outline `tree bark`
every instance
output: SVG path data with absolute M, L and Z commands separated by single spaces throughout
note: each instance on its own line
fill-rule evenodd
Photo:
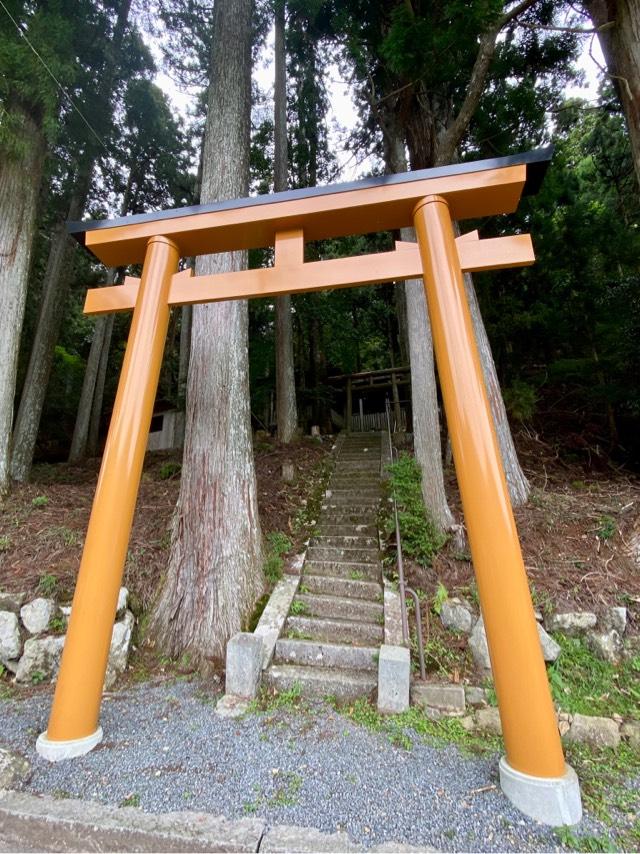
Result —
M 68 459 L 69 463 L 77 463 L 86 456 L 87 444 L 92 410 L 92 406 L 100 362 L 106 327 L 110 316 L 101 315 L 96 320 L 89 355 L 87 361 L 69 455 Z
M 75 242 L 67 234 L 64 222 L 58 222 L 54 228 L 44 277 L 40 309 L 22 393 L 13 431 L 13 445 L 11 463 L 12 478 L 20 482 L 28 480 L 32 464 L 42 411 L 54 358 L 55 348 L 59 335 L 72 273 Z M 66 219 L 80 220 L 88 194 L 92 171 L 92 164 L 85 163 L 76 179 Z
M 191 338 L 192 305 L 185 305 L 181 307 L 181 320 L 179 350 L 178 381 L 177 398 L 177 405 L 180 410 L 184 408 L 186 393 L 188 373 Z
M 281 442 L 288 443 L 294 438 L 297 426 L 297 413 L 292 332 L 291 298 L 288 294 L 275 298 L 276 327 L 275 332 L 276 378 L 276 414 L 278 438 Z M 274 190 L 278 192 L 286 190 L 288 182 L 287 121 L 286 106 L 286 60 L 285 37 L 285 0 L 279 0 L 275 5 L 275 72 L 274 95 Z
M 584 5 L 598 31 L 598 37 L 605 59 L 609 75 L 617 92 L 625 114 L 637 179 L 640 185 L 640 7 L 637 0 L 585 0 Z
M 173 522 L 172 540 L 166 578 L 152 616 L 151 629 L 161 647 L 171 656 L 189 652 L 196 663 L 204 664 L 208 660 L 223 660 L 228 639 L 244 626 L 264 586 L 261 532 L 258 513 L 250 418 L 248 355 L 248 316 L 246 300 L 195 306 L 193 312 L 191 357 L 187 390 L 186 435 L 180 492 Z M 212 61 L 203 162 L 202 202 L 224 200 L 248 194 L 251 69 L 252 0 L 217 0 L 213 14 Z M 198 257 L 196 264 L 197 274 L 210 274 L 247 268 L 245 251 Z
M 104 333 L 100 349 L 100 355 L 91 410 L 86 449 L 87 456 L 93 457 L 98 455 L 100 427 L 104 396 L 104 391 L 112 337 L 115 320 L 115 314 L 110 314 L 105 319 Z
M 12 111 L 21 129 L 14 154 L 2 152 L 0 158 L 0 497 L 8 493 L 10 485 L 11 432 L 13 417 L 18 354 L 25 304 L 32 246 L 35 232 L 38 199 L 45 149 L 42 130 L 33 118 L 17 105 Z

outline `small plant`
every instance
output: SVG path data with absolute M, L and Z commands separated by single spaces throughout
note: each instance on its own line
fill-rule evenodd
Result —
M 299 640 L 312 640 L 311 636 L 307 633 L 302 632 L 296 629 L 289 629 L 286 635 L 288 639 Z
M 295 616 L 304 615 L 309 613 L 309 609 L 308 604 L 300 600 L 294 600 L 291 605 L 290 609 L 290 613 Z
M 439 582 L 433 599 L 432 608 L 435 614 L 440 615 L 444 602 L 450 597 L 447 588 L 440 582 Z
M 302 786 L 302 779 L 300 775 L 295 773 L 278 770 L 274 776 L 274 782 L 281 783 L 277 787 L 275 792 L 268 800 L 267 805 L 272 807 L 283 806 L 294 806 L 297 802 L 299 793 Z
M 5 675 L 6 669 L 4 665 L 0 663 L 0 678 Z
M 283 567 L 283 555 L 287 553 L 292 547 L 292 542 L 284 533 L 276 531 L 268 534 L 266 538 L 267 542 L 267 555 L 264 567 L 264 573 L 267 579 L 272 585 L 276 583 L 282 575 Z
M 33 498 L 31 503 L 34 508 L 39 508 L 44 507 L 48 505 L 49 501 L 48 497 L 44 495 L 40 495 Z
M 356 581 L 365 579 L 364 578 L 364 572 L 359 570 L 354 570 L 350 572 L 350 576 L 349 576 L 351 580 L 356 580 Z
M 601 539 L 608 540 L 612 538 L 616 532 L 616 521 L 610 516 L 604 515 L 599 521 L 599 527 L 596 535 Z
M 582 852 L 616 852 L 618 849 L 607 836 L 579 835 L 571 827 L 560 827 L 555 830 L 555 833 L 562 845 L 570 850 Z
M 43 672 L 39 670 L 35 670 L 31 675 L 31 681 L 33 685 L 38 685 L 45 681 L 46 676 Z
M 52 597 L 56 592 L 58 585 L 58 579 L 54 574 L 46 573 L 41 575 L 38 582 L 38 592 L 45 597 Z
M 119 807 L 140 807 L 140 795 L 137 793 L 131 793 L 119 803 Z
M 8 551 L 11 547 L 12 543 L 10 537 L 7 535 L 2 535 L 0 538 L 0 552 Z
M 174 461 L 168 461 L 161 465 L 158 471 L 158 477 L 162 480 L 172 479 L 181 473 L 182 465 L 180 462 Z
M 298 590 L 299 593 L 304 595 L 310 593 L 310 588 L 305 584 L 300 584 Z
M 425 506 L 422 494 L 421 475 L 420 467 L 414 458 L 406 453 L 402 453 L 398 461 L 388 466 L 391 490 L 396 499 L 403 550 L 423 566 L 431 566 L 433 559 L 447 542 L 447 536 L 438 529 Z M 396 528 L 390 512 L 384 523 L 387 533 L 391 534 Z
M 56 633 L 63 633 L 66 628 L 66 622 L 65 617 L 61 614 L 56 614 L 50 619 L 49 626 L 50 630 Z

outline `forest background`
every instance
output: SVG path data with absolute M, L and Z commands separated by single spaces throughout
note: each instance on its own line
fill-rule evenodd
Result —
M 532 233 L 538 262 L 531 268 L 480 275 L 466 285 L 478 297 L 476 324 L 514 503 L 526 502 L 528 492 L 508 428 L 542 437 L 564 459 L 586 461 L 596 468 L 640 465 L 640 382 L 638 54 L 632 3 L 482 2 L 290 2 L 258 2 L 251 11 L 253 69 L 276 22 L 275 93 L 252 83 L 249 190 L 251 194 L 343 181 L 346 164 L 364 164 L 365 175 L 510 154 L 553 143 L 556 152 L 539 195 L 523 200 L 517 214 L 464 225 L 488 236 L 522 230 Z M 12 481 L 27 482 L 34 462 L 76 461 L 98 454 L 105 437 L 131 317 L 86 318 L 81 311 L 87 287 L 122 280 L 125 270 L 105 270 L 66 236 L 64 221 L 129 214 L 197 203 L 203 196 L 203 137 L 217 48 L 214 11 L 208 2 L 97 0 L 40 2 L 0 2 L 0 492 L 8 493 Z M 319 293 L 275 301 L 251 300 L 248 307 L 248 408 L 252 429 L 275 433 L 286 443 L 317 424 L 323 433 L 339 428 L 345 402 L 331 376 L 411 364 L 413 428 L 426 502 L 440 528 L 454 527 L 443 489 L 433 494 L 446 452 L 446 431 L 438 420 L 437 392 L 428 344 L 419 347 L 424 306 L 410 284 Z M 173 310 L 156 409 L 190 409 L 187 387 L 192 338 L 192 310 Z M 348 159 L 334 151 L 329 125 L 328 75 L 337 73 L 349 87 L 357 121 L 344 141 Z M 329 258 L 391 248 L 394 235 L 376 234 L 307 245 L 307 258 Z M 580 81 L 578 58 L 595 38 L 601 40 L 604 57 L 597 96 L 587 101 L 565 94 Z M 176 112 L 157 80 L 160 69 L 190 103 L 186 116 Z M 259 529 L 243 543 L 251 564 L 259 563 Z M 271 250 L 250 252 L 251 267 L 270 264 Z M 231 345 L 243 348 L 241 317 L 228 338 Z M 235 398 L 227 417 L 243 420 L 244 405 Z M 235 151 L 231 139 L 219 162 L 233 163 Z M 178 544 L 174 538 L 169 565 L 176 565 Z M 212 445 L 225 433 L 213 424 Z M 239 611 L 251 610 L 254 589 Z

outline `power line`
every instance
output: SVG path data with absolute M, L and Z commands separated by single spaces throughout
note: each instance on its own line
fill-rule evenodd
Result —
M 15 19 L 7 8 L 3 0 L 0 0 L 0 6 L 1 6 L 20 34 L 60 90 L 96 139 L 109 155 L 109 149 L 102 139 L 94 129 L 73 100 L 66 89 L 60 82 L 46 62 L 33 45 L 19 23 Z

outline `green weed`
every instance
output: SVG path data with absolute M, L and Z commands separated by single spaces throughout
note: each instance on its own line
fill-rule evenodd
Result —
M 640 720 L 640 657 L 625 659 L 617 666 L 596 657 L 580 639 L 567 637 L 556 633 L 554 637 L 561 647 L 561 654 L 549 668 L 548 674 L 554 700 L 565 712 L 609 716 L 615 713 Z
M 440 615 L 444 602 L 450 597 L 447 588 L 439 580 L 436 592 L 433 598 L 432 609 L 436 615 Z
M 119 807 L 140 807 L 140 795 L 136 793 L 132 793 L 121 801 L 119 804 Z
M 38 582 L 38 592 L 45 597 L 51 597 L 56 593 L 58 585 L 58 579 L 54 574 L 46 573 L 41 575 Z
M 616 532 L 616 522 L 611 516 L 605 515 L 599 521 L 599 527 L 597 531 L 597 535 L 600 539 L 607 540 L 612 538 Z
M 43 672 L 39 670 L 34 670 L 31 675 L 31 682 L 35 685 L 40 684 L 45 681 L 46 676 Z
M 389 481 L 391 492 L 395 496 L 398 508 L 398 516 L 404 552 L 423 566 L 430 566 L 434 558 L 447 541 L 447 536 L 438 529 L 425 506 L 422 494 L 420 467 L 414 458 L 406 453 L 402 453 L 398 461 L 388 466 L 390 477 Z M 396 528 L 390 512 L 383 524 L 388 535 Z
M 49 629 L 56 633 L 63 633 L 66 628 L 66 621 L 63 615 L 57 614 L 50 619 L 49 624 Z
M 264 566 L 264 574 L 271 585 L 273 585 L 281 578 L 284 564 L 282 558 L 292 547 L 292 542 L 284 533 L 275 531 L 268 534 L 266 538 L 267 548 L 267 554 Z
M 309 606 L 305 602 L 298 600 L 294 600 L 290 607 L 290 614 L 295 616 L 299 616 L 304 615 L 309 613 Z
M 31 503 L 34 508 L 39 508 L 44 507 L 48 505 L 49 501 L 48 497 L 44 495 L 40 495 L 33 498 Z
M 11 538 L 7 535 L 2 535 L 0 538 L 0 552 L 8 551 L 11 548 L 12 544 Z
M 350 576 L 349 576 L 351 580 L 363 580 L 364 578 L 364 572 L 363 572 L 359 570 L 354 570 L 350 572 Z
M 564 847 L 574 851 L 585 852 L 615 852 L 618 850 L 608 836 L 581 835 L 577 833 L 570 827 L 560 827 L 555 830 L 555 834 Z
M 182 463 L 175 461 L 167 461 L 160 466 L 158 470 L 158 475 L 159 479 L 164 480 L 171 479 L 180 474 L 182 467 Z
M 294 682 L 290 688 L 275 694 L 264 690 L 260 694 L 257 699 L 252 701 L 249 705 L 249 712 L 270 712 L 280 710 L 298 710 L 304 707 L 302 697 L 302 689 L 300 683 Z

